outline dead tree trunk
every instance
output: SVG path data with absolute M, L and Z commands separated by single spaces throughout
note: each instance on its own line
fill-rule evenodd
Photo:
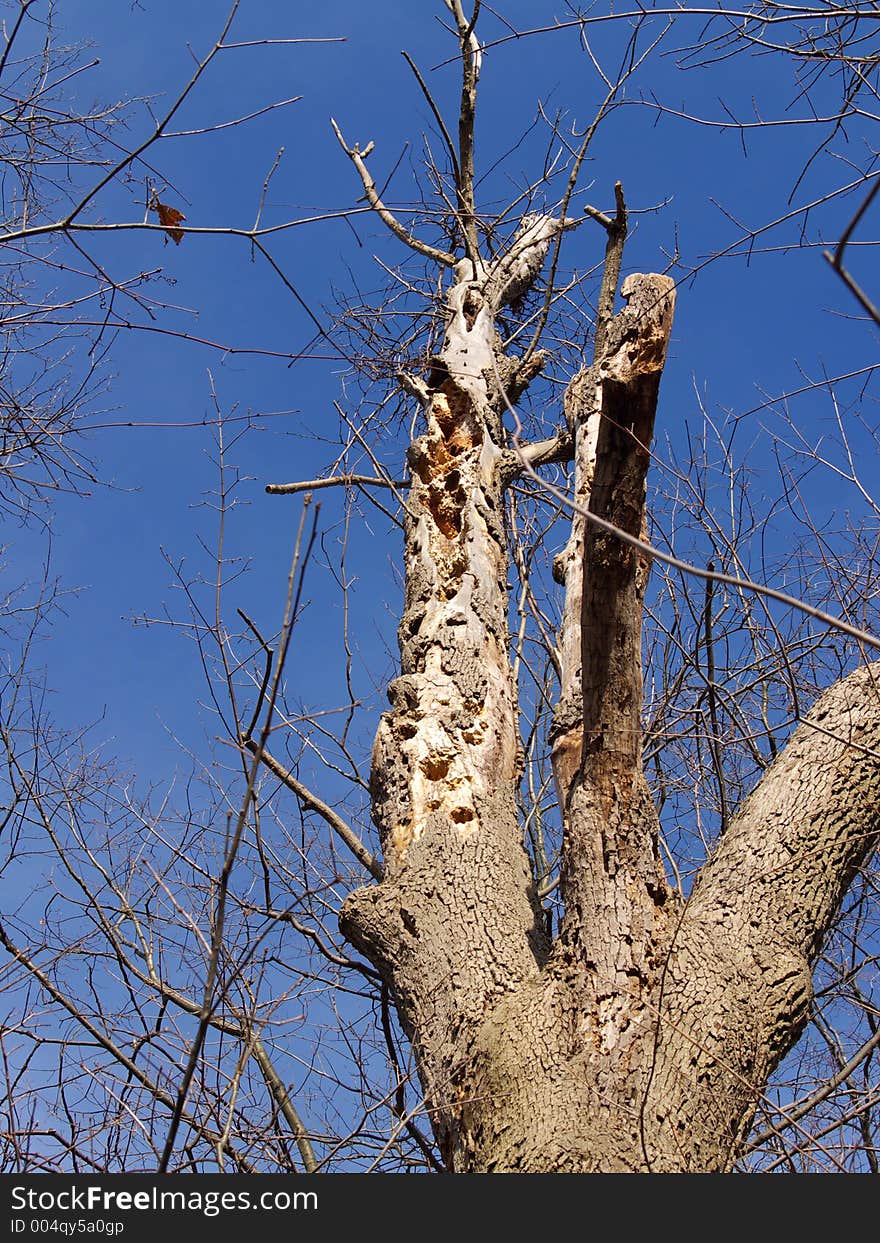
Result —
M 407 595 L 400 627 L 401 675 L 392 684 L 373 755 L 372 802 L 386 861 L 382 883 L 352 894 L 343 908 L 342 930 L 385 977 L 414 1046 L 428 1110 L 446 1163 L 454 1171 L 727 1170 L 736 1159 L 766 1078 L 802 1029 L 811 1000 L 810 965 L 847 884 L 876 843 L 880 800 L 880 723 L 873 669 L 863 669 L 825 694 L 734 820 L 684 906 L 667 887 L 658 856 L 657 817 L 640 764 L 641 604 L 650 567 L 644 554 L 578 513 L 560 570 L 566 581 L 562 690 L 553 737 L 554 768 L 565 823 L 564 922 L 552 947 L 544 934 L 514 803 L 520 763 L 509 648 L 502 488 L 518 467 L 502 442 L 501 412 L 529 379 L 499 348 L 494 316 L 511 292 L 536 275 L 559 221 L 525 220 L 510 255 L 488 272 L 460 262 L 449 292 L 446 336 L 427 383 L 405 376 L 402 383 L 423 403 L 427 431 L 411 445 L 405 542 Z M 610 322 L 600 357 L 573 381 L 565 403 L 573 437 L 524 449 L 534 462 L 574 452 L 579 506 L 635 537 L 642 533 L 649 446 L 674 302 L 672 282 L 660 276 L 633 276 L 622 287 L 628 306 Z
M 495 326 L 500 310 L 532 288 L 559 233 L 574 221 L 526 216 L 507 251 L 489 263 L 481 259 L 473 198 L 473 111 L 480 50 L 460 0 L 445 0 L 458 25 L 463 67 L 459 159 L 453 154 L 464 257 L 458 259 L 411 236 L 384 205 L 364 164 L 368 153 L 341 144 L 360 174 L 368 201 L 399 240 L 450 271 L 444 341 L 426 379 L 402 374 L 400 383 L 422 407 L 425 431 L 411 444 L 405 524 L 405 603 L 399 631 L 401 662 L 374 745 L 370 792 L 386 864 L 379 883 L 351 894 L 341 910 L 342 933 L 380 970 L 413 1044 L 427 1110 L 448 1169 L 458 1172 L 724 1171 L 735 1163 L 767 1077 L 803 1028 L 811 1001 L 811 965 L 848 883 L 876 845 L 880 823 L 880 717 L 876 667 L 863 668 L 824 694 L 731 823 L 684 904 L 666 884 L 658 853 L 658 819 L 641 763 L 641 608 L 650 566 L 644 550 L 645 482 L 659 388 L 674 311 L 674 284 L 663 275 L 630 276 L 621 288 L 627 307 L 612 315 L 626 219 L 620 192 L 616 220 L 600 216 L 610 238 L 593 362 L 574 379 L 565 398 L 566 432 L 512 452 L 501 421 L 542 365 L 541 355 L 507 356 Z M 540 463 L 574 458 L 576 511 L 567 548 L 554 568 L 566 591 L 559 649 L 563 680 L 550 743 L 564 827 L 563 924 L 552 944 L 545 932 L 515 807 L 521 760 L 509 639 L 503 488 L 517 474 Z
M 451 1166 L 469 1168 L 464 1119 L 471 1094 L 469 1065 L 477 1032 L 499 1001 L 537 975 L 548 954 L 514 800 L 521 771 L 516 692 L 509 657 L 506 556 L 501 493 L 512 455 L 503 449 L 501 422 L 506 400 L 528 379 L 500 354 L 495 319 L 499 307 L 536 277 L 559 223 L 539 216 L 525 221 L 508 257 L 488 272 L 463 259 L 447 296 L 448 320 L 444 342 L 427 383 L 405 376 L 402 383 L 422 402 L 427 430 L 409 448 L 411 483 L 405 520 L 406 594 L 400 629 L 401 675 L 388 688 L 392 709 L 382 720 L 374 746 L 372 776 L 373 812 L 386 856 L 383 883 L 351 895 L 342 912 L 343 931 L 380 969 L 396 999 L 402 1021 L 415 1042 L 426 1098 L 444 1156 Z

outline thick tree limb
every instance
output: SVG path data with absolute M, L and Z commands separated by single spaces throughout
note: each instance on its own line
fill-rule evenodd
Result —
M 565 561 L 566 597 L 562 643 L 563 687 L 554 722 L 553 765 L 564 818 L 562 889 L 566 909 L 561 936 L 579 958 L 596 964 L 600 989 L 612 995 L 628 994 L 627 978 L 649 981 L 654 938 L 663 936 L 669 897 L 659 860 L 657 817 L 641 767 L 641 608 L 650 564 L 640 552 L 582 517 L 573 530 Z M 628 305 L 604 327 L 602 356 L 575 381 L 568 396 L 567 415 L 575 426 L 578 504 L 588 497 L 588 512 L 636 538 L 643 532 L 645 485 L 660 381 L 676 302 L 673 281 L 661 275 L 632 275 L 620 290 Z M 575 560 L 582 545 L 582 570 Z
M 578 227 L 582 222 L 576 219 L 537 214 L 530 214 L 523 217 L 509 248 L 493 266 L 485 286 L 485 299 L 496 310 L 520 297 L 532 287 L 540 274 L 552 243 L 563 232 Z
M 877 847 L 880 832 L 880 663 L 860 668 L 822 695 L 737 814 L 699 877 L 672 943 L 662 999 L 655 1068 L 646 1109 L 659 1139 L 667 1127 L 684 1125 L 693 1142 L 692 1168 L 699 1169 L 703 1153 L 717 1150 L 720 1133 L 734 1154 L 748 1131 L 758 1095 L 771 1071 L 797 1039 L 807 1019 L 812 996 L 811 968 L 854 875 Z
M 399 636 L 402 672 L 389 686 L 390 710 L 383 715 L 374 744 L 371 775 L 372 810 L 383 847 L 385 874 L 382 883 L 350 894 L 339 917 L 343 934 L 376 965 L 392 992 L 404 1028 L 414 1041 L 422 1085 L 445 1161 L 452 1163 L 461 1140 L 461 1099 L 456 1077 L 464 1073 L 475 1034 L 491 1005 L 525 979 L 535 975 L 547 948 L 516 811 L 515 795 L 519 774 L 517 693 L 509 658 L 507 558 L 502 517 L 502 386 L 489 384 L 504 366 L 488 276 L 467 257 L 455 265 L 443 341 L 426 384 L 405 376 L 405 387 L 422 405 L 426 431 L 409 446 L 411 484 L 404 517 L 406 586 Z M 527 270 L 538 276 L 534 238 L 519 249 L 532 252 Z M 510 279 L 505 275 L 494 289 L 506 290 Z
M 690 919 L 700 920 L 723 905 L 725 922 L 783 928 L 788 944 L 812 962 L 818 953 L 844 892 L 877 843 L 880 813 L 880 661 L 856 670 L 821 696 L 735 817 L 700 877 L 690 901 L 684 932 Z
M 593 769 L 607 771 L 601 756 L 616 755 L 616 771 L 636 771 L 640 749 L 641 667 L 641 600 L 649 570 L 645 556 L 587 520 L 582 513 L 575 516 L 569 542 L 556 570 L 567 586 L 560 643 L 563 678 L 553 734 L 554 771 L 560 800 L 564 807 L 587 754 L 594 756 Z M 575 505 L 637 538 L 642 533 L 646 476 L 659 386 L 672 320 L 675 296 L 673 282 L 664 276 L 632 275 L 621 289 L 628 307 L 602 327 L 603 355 L 573 379 L 565 398 L 566 418 L 575 440 Z M 609 248 L 609 260 L 618 271 L 623 234 L 616 234 L 615 248 Z
M 629 276 L 620 291 L 629 304 L 608 326 L 604 353 L 597 363 L 596 381 L 600 392 L 596 459 L 589 505 L 590 511 L 635 537 L 641 534 L 644 522 L 645 486 L 660 381 L 672 324 L 675 296 L 673 280 L 663 276 Z M 647 560 L 606 532 L 592 525 L 585 538 L 581 633 L 584 751 L 617 757 L 630 773 L 639 766 L 641 742 L 641 604 L 649 570 Z

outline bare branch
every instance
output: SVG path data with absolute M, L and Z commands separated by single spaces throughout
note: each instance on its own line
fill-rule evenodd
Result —
M 336 812 L 320 799 L 252 738 L 242 739 L 244 745 L 252 754 L 256 755 L 269 771 L 295 793 L 304 806 L 318 814 L 340 838 L 358 861 L 376 880 L 381 880 L 384 873 L 382 865 L 363 844 L 357 835 Z
M 453 255 L 424 243 L 409 233 L 406 229 L 387 208 L 379 195 L 374 182 L 366 167 L 365 160 L 373 150 L 373 142 L 369 143 L 362 153 L 357 145 L 352 148 L 348 147 L 336 122 L 331 117 L 331 124 L 341 147 L 351 160 L 360 176 L 369 205 L 379 216 L 393 234 L 409 248 L 441 265 L 451 267 L 455 261 Z
M 285 484 L 266 484 L 265 491 L 270 494 L 289 494 L 303 492 L 309 492 L 335 486 L 352 487 L 382 487 L 390 489 L 399 489 L 407 486 L 405 481 L 390 480 L 386 478 L 366 476 L 354 474 L 345 474 L 316 480 L 292 482 Z

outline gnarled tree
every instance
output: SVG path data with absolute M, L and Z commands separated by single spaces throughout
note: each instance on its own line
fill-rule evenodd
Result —
M 172 403 L 185 428 L 193 421 L 176 368 L 168 365 L 169 339 L 253 365 L 238 373 L 249 412 L 229 416 L 231 369 L 211 379 L 216 489 L 166 557 L 178 605 L 131 602 L 136 622 L 185 635 L 188 668 L 193 650 L 208 691 L 198 706 L 161 647 L 162 715 L 174 722 L 173 769 L 139 749 L 137 780 L 99 736 L 54 720 L 39 644 L 58 590 L 49 572 L 32 593 L 0 600 L 0 1163 L 5 1171 L 315 1172 L 878 1169 L 877 875 L 879 504 L 861 472 L 878 430 L 861 409 L 862 387 L 878 366 L 847 357 L 853 322 L 818 380 L 812 298 L 792 306 L 798 276 L 821 271 L 849 311 L 877 318 L 865 255 L 856 247 L 878 183 L 876 14 L 870 7 L 749 4 L 744 9 L 594 6 L 557 23 L 550 6 L 506 3 L 504 14 L 444 0 L 455 45 L 448 67 L 427 80 L 406 55 L 429 113 L 426 162 L 405 191 L 403 166 L 356 144 L 346 99 L 333 97 L 342 152 L 323 125 L 320 146 L 282 164 L 288 82 L 273 102 L 240 70 L 268 39 L 260 9 L 230 0 L 194 67 L 159 115 L 80 105 L 78 53 L 60 51 L 54 21 L 63 5 L 22 0 L 0 39 L 0 73 L 6 96 L 1 515 L 48 518 L 60 488 L 83 493 L 94 468 L 77 435 L 108 427 L 92 402 L 114 335 L 144 342 L 143 359 L 127 354 L 117 399 L 145 437 L 156 415 L 138 378 L 148 365 L 174 376 Z M 269 493 L 315 493 L 298 511 L 280 628 L 272 539 L 284 536 L 284 501 L 240 507 L 239 445 L 263 487 L 280 458 L 248 458 L 261 405 L 278 406 L 259 367 L 281 367 L 285 448 L 290 445 L 288 366 L 310 357 L 345 367 L 330 458 L 299 456 L 321 478 L 268 485 Z M 572 98 L 603 101 L 584 131 L 543 108 L 513 157 L 515 108 L 499 113 L 476 163 L 476 92 L 483 57 L 520 100 L 563 69 L 538 43 L 578 38 Z M 749 193 L 748 168 L 719 164 L 701 181 L 700 157 L 658 143 L 663 159 L 637 187 L 646 121 L 719 132 L 796 159 L 795 202 Z M 341 294 L 337 318 L 320 305 L 329 275 L 320 232 L 308 261 L 289 241 L 305 228 L 375 231 L 401 260 L 377 295 Z M 675 370 L 684 361 L 717 381 L 739 367 L 762 329 L 813 407 L 801 421 L 763 392 L 766 356 L 719 425 Z M 294 306 L 256 291 L 280 338 L 256 341 L 252 309 L 239 295 L 252 265 L 213 272 L 236 297 L 206 294 L 190 262 L 219 236 L 243 237 Z M 661 262 L 661 233 L 628 236 L 629 214 L 620 184 L 610 211 L 582 205 L 587 160 L 623 179 L 634 207 L 681 185 L 681 244 Z M 390 548 L 400 651 L 380 670 L 381 648 L 363 636 L 376 621 L 383 548 L 359 542 L 356 520 L 376 513 L 403 531 Z M 760 55 L 766 129 L 742 98 L 717 105 L 711 64 Z M 760 411 L 779 454 L 768 500 L 733 436 Z M 51 650 L 125 672 L 118 695 L 129 709 L 151 710 L 129 674 L 89 628 Z M 668 103 L 669 59 L 646 62 L 661 38 L 676 42 L 677 65 L 705 67 L 711 93 Z M 394 2 L 341 6 L 335 36 L 399 32 Z M 287 201 L 321 196 L 321 151 L 364 191 L 302 212 Z M 402 98 L 359 44 L 336 75 L 383 82 L 377 117 Z M 760 285 L 769 257 L 741 272 L 714 259 L 788 249 L 787 284 Z M 729 208 L 735 229 L 696 253 L 710 193 Z M 188 6 L 186 34 L 153 14 L 169 41 L 198 45 L 213 5 Z M 329 441 L 319 396 L 292 424 L 299 445 Z M 176 513 L 166 473 L 140 498 L 141 513 Z M 243 134 L 253 135 L 254 200 L 241 220 Z M 459 124 L 449 127 L 433 91 L 453 74 Z M 147 567 L 149 537 L 118 540 L 126 565 Z M 182 305 L 155 300 L 151 281 L 179 281 Z M 829 502 L 808 474 L 829 469 L 843 494 Z M 203 485 L 176 471 L 183 508 Z M 302 84 L 310 109 L 334 73 Z M 201 546 L 195 570 L 184 562 L 190 536 Z M 857 496 L 841 532 L 830 518 Z
M 453 151 L 457 227 L 449 251 L 420 241 L 385 206 L 358 147 L 336 134 L 361 177 L 367 200 L 396 236 L 445 272 L 443 340 L 423 377 L 401 373 L 399 383 L 420 409 L 423 431 L 411 442 L 404 525 L 405 601 L 399 630 L 400 675 L 393 680 L 373 751 L 370 795 L 385 860 L 377 883 L 352 893 L 340 913 L 342 933 L 380 971 L 414 1047 L 428 1114 L 447 1168 L 457 1171 L 724 1171 L 737 1162 L 768 1076 L 802 1031 L 811 1003 L 811 966 L 852 877 L 874 848 L 880 823 L 880 717 L 876 668 L 863 667 L 824 694 L 732 819 L 686 897 L 667 883 L 660 857 L 657 815 L 642 761 L 642 604 L 652 562 L 645 515 L 646 481 L 659 388 L 675 306 L 675 283 L 665 275 L 630 275 L 621 286 L 625 309 L 613 314 L 628 216 L 620 186 L 613 218 L 591 209 L 608 238 L 592 360 L 568 385 L 559 435 L 530 444 L 517 431 L 516 405 L 543 365 L 539 350 L 507 348 L 499 317 L 536 288 L 575 221 L 565 214 L 526 214 L 505 248 L 487 249 L 474 204 L 473 118 L 481 55 L 474 30 L 479 3 L 468 16 L 459 0 L 446 0 L 457 27 L 463 73 L 457 149 Z M 571 535 L 554 569 L 566 588 L 559 651 L 561 689 L 551 732 L 554 779 L 563 821 L 560 927 L 550 936 L 516 810 L 522 764 L 515 679 L 510 656 L 504 494 L 513 481 L 546 462 L 574 461 Z

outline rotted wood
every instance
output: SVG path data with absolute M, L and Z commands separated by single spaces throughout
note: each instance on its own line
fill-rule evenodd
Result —
M 586 757 L 600 755 L 632 771 L 639 763 L 641 694 L 641 608 L 649 567 L 643 556 L 588 520 L 584 510 L 637 537 L 644 527 L 645 485 L 660 383 L 674 314 L 675 286 L 667 276 L 635 274 L 627 278 L 620 293 L 628 305 L 603 328 L 603 353 L 573 380 L 565 399 L 566 420 L 575 441 L 575 513 L 568 545 L 553 569 L 566 588 L 560 643 L 563 677 L 552 737 L 554 774 L 561 807 L 565 809 Z
M 590 514 L 637 538 L 645 527 L 646 480 L 660 383 L 673 320 L 675 292 L 671 279 L 654 274 L 628 276 L 620 292 L 628 305 L 606 325 L 602 355 L 576 379 L 568 395 L 567 413 L 575 428 L 577 501 L 588 511 L 573 528 L 565 562 L 566 600 L 563 622 L 563 687 L 555 721 L 552 758 L 563 811 L 564 841 L 562 939 L 572 960 L 593 963 L 602 992 L 634 1004 L 653 989 L 652 974 L 668 924 L 670 895 L 660 862 L 657 815 L 641 767 L 641 634 L 643 598 L 650 568 L 646 555 L 590 521 Z
M 660 383 L 672 324 L 675 300 L 674 283 L 668 277 L 634 275 L 627 278 L 621 292 L 629 304 L 610 324 L 602 358 L 596 365 L 596 382 L 600 392 L 595 464 L 588 511 L 632 536 L 641 535 L 645 521 L 646 481 Z M 642 603 L 650 567 L 644 554 L 588 521 L 584 551 L 585 573 L 582 598 L 581 637 L 584 753 L 601 752 L 616 768 L 633 771 L 639 763 L 641 738 L 640 716 L 642 693 L 641 650 Z

